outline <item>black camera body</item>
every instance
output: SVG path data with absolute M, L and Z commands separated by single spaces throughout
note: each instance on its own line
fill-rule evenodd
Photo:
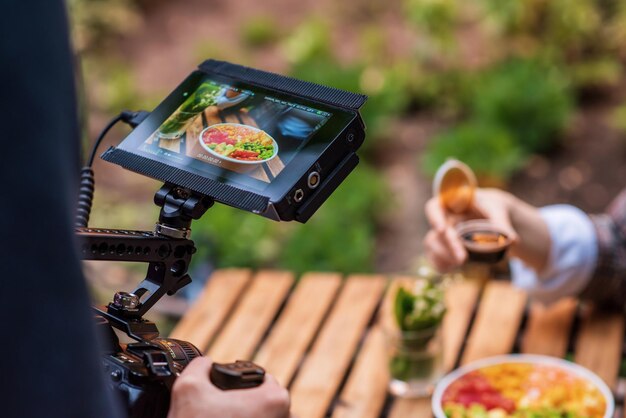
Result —
M 96 316 L 96 323 L 101 338 L 102 354 L 102 366 L 109 385 L 121 398 L 122 405 L 126 405 L 128 417 L 145 418 L 165 417 L 169 408 L 171 388 L 176 378 L 191 361 L 202 354 L 195 346 L 188 342 L 174 339 L 156 338 L 149 342 L 140 342 L 132 343 L 122 346 L 117 336 L 108 321 L 103 316 Z

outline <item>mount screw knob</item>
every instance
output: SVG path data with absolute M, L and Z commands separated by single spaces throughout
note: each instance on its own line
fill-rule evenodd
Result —
M 129 310 L 136 309 L 140 302 L 138 296 L 132 293 L 124 292 L 117 292 L 114 296 L 113 303 L 116 307 L 125 310 Z

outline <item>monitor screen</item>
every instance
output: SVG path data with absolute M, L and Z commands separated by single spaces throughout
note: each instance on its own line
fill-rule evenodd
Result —
M 293 102 L 249 88 L 236 87 L 228 83 L 217 81 L 208 75 L 203 78 L 195 89 L 183 93 L 184 100 L 139 147 L 140 151 L 183 165 L 188 157 L 200 162 L 209 170 L 216 169 L 247 177 L 265 183 L 271 183 L 306 144 L 308 140 L 328 122 L 333 113 L 318 108 Z

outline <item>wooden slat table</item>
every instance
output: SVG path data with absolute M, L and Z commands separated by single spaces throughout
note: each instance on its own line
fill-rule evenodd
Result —
M 280 271 L 262 271 L 254 273 L 244 269 L 228 269 L 215 272 L 198 299 L 173 330 L 171 337 L 190 341 L 216 361 L 225 362 L 241 359 L 251 359 L 262 365 L 290 390 L 293 413 L 300 418 L 384 418 L 432 417 L 429 399 L 395 399 L 387 394 L 388 374 L 385 340 L 381 325 L 390 320 L 390 298 L 397 284 L 412 278 L 356 275 L 345 277 L 335 273 L 307 273 L 297 281 L 292 273 Z M 454 283 L 446 291 L 448 311 L 443 327 L 445 348 L 444 363 L 447 369 L 488 356 L 516 352 L 551 355 L 558 357 L 573 356 L 574 361 L 594 371 L 615 390 L 626 385 L 618 385 L 618 374 L 624 342 L 624 319 L 621 315 L 596 312 L 569 298 L 549 307 L 529 303 L 524 293 L 503 281 L 491 281 L 481 290 L 478 282 L 467 280 Z M 623 416 L 623 394 L 618 393 L 618 416 Z

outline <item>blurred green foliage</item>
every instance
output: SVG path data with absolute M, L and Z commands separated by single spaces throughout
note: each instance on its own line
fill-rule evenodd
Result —
M 457 68 L 442 69 L 437 71 L 430 70 L 426 68 L 422 68 L 413 72 L 413 81 L 411 85 L 411 101 L 420 108 L 431 110 L 438 116 L 445 118 L 458 116 L 466 113 L 471 100 L 474 96 L 475 91 L 474 86 L 477 81 L 478 75 L 473 72 Z
M 601 2 L 594 0 L 578 0 L 574 2 L 567 0 L 553 0 L 549 1 L 537 0 L 515 1 L 503 3 L 496 0 L 483 0 L 487 13 L 487 17 L 495 23 L 501 34 L 512 36 L 523 36 L 534 38 L 535 42 L 541 41 L 550 42 L 551 46 L 565 48 L 571 51 L 581 51 L 602 22 L 601 9 Z
M 278 40 L 281 36 L 280 27 L 274 19 L 268 16 L 257 16 L 245 22 L 240 29 L 240 36 L 243 43 L 245 45 L 252 48 L 270 45 Z
M 319 20 L 312 20 L 298 28 L 292 36 L 285 41 L 283 48 L 287 57 L 292 63 L 290 74 L 297 78 L 349 91 L 360 92 L 368 95 L 368 101 L 360 111 L 367 126 L 367 140 L 363 146 L 366 151 L 373 147 L 378 139 L 390 135 L 389 122 L 406 110 L 411 100 L 411 67 L 405 62 L 393 62 L 382 65 L 375 57 L 347 65 L 341 64 L 333 52 L 330 36 L 331 30 L 327 23 Z M 368 45 L 376 49 L 379 33 L 369 27 L 364 33 Z
M 210 209 L 204 217 L 194 223 L 194 238 L 197 242 L 199 250 L 197 260 L 211 260 L 216 267 L 245 266 L 257 268 L 270 266 L 285 268 L 298 273 L 309 271 L 339 271 L 344 272 L 371 271 L 373 267 L 372 253 L 375 240 L 375 220 L 384 209 L 386 197 L 382 181 L 377 173 L 366 166 L 359 166 L 335 192 L 307 224 L 279 223 L 222 205 L 217 205 Z
M 339 271 L 344 273 L 373 271 L 374 267 L 373 255 L 376 236 L 376 222 L 387 208 L 386 203 L 389 199 L 388 192 L 378 171 L 364 163 L 359 166 L 333 194 L 313 218 L 306 225 L 294 225 L 293 232 L 285 242 L 284 248 L 278 262 L 280 266 L 293 271 L 302 272 L 314 270 Z
M 476 173 L 480 177 L 498 180 L 507 179 L 519 168 L 524 164 L 524 150 L 507 129 L 495 124 L 478 121 L 471 121 L 459 125 L 437 136 L 429 144 L 426 151 L 420 160 L 424 169 L 433 176 L 439 166 L 450 158 L 456 158 L 468 164 Z
M 75 48 L 80 52 L 90 52 L 99 51 L 111 45 L 117 37 L 130 33 L 137 26 L 141 19 L 136 0 L 67 0 L 72 27 L 72 35 Z
M 476 78 L 467 101 L 469 115 L 464 122 L 434 138 L 428 147 L 423 158 L 425 170 L 432 175 L 440 164 L 452 156 L 465 162 L 479 174 L 506 181 L 524 162 L 526 157 L 532 153 L 548 151 L 556 145 L 572 111 L 573 97 L 566 78 L 556 67 L 534 60 L 512 59 L 486 70 Z
M 88 74 L 92 77 L 104 77 L 108 82 L 92 86 L 91 96 L 94 97 L 93 104 L 96 109 L 110 113 L 116 113 L 123 109 L 144 108 L 144 98 L 137 93 L 133 77 L 134 75 L 130 69 L 118 60 L 109 58 L 108 60 L 99 59 L 95 59 L 88 55 L 86 55 L 81 62 L 83 74 Z
M 573 98 L 566 77 L 557 67 L 540 63 L 534 60 L 523 60 L 517 59 L 505 62 L 484 73 L 477 84 L 470 105 L 474 119 L 494 124 L 506 128 L 519 145 L 528 152 L 548 151 L 560 139 L 559 135 L 565 126 L 572 110 Z
M 316 55 L 293 64 L 291 75 L 297 78 L 350 91 L 359 91 L 369 95 L 367 102 L 360 112 L 367 126 L 368 137 L 363 149 L 367 150 L 374 146 L 376 140 L 390 134 L 389 121 L 403 112 L 406 108 L 410 99 L 410 93 L 405 87 L 404 78 L 408 76 L 401 66 L 395 66 L 387 68 L 366 67 L 359 64 L 347 66 L 340 66 L 332 56 L 320 56 Z
M 482 0 L 485 18 L 496 30 L 496 36 L 504 37 L 499 42 L 502 48 L 518 54 L 548 56 L 561 61 L 570 69 L 580 74 L 571 78 L 578 88 L 582 88 L 615 85 L 617 68 L 626 51 L 626 7 L 623 0 L 549 0 L 533 0 L 504 2 L 496 0 Z
M 199 250 L 195 260 L 211 260 L 212 264 L 222 267 L 233 266 L 243 266 L 258 267 L 269 266 L 276 259 L 282 235 L 288 233 L 270 220 L 241 211 L 241 210 L 218 204 L 213 207 L 198 221 L 194 222 L 194 239 Z
M 283 43 L 282 50 L 286 60 L 294 64 L 310 61 L 319 58 L 327 58 L 332 56 L 331 41 L 330 35 L 331 29 L 329 25 L 324 19 L 317 17 L 311 17 L 298 26 L 288 38 Z
M 459 16 L 459 6 L 462 4 L 456 0 L 405 0 L 405 9 L 407 13 L 407 18 L 414 28 L 430 39 L 433 48 L 447 49 L 455 46 L 454 33 L 456 29 Z M 427 53 L 432 51 L 432 48 L 426 48 L 429 43 L 420 43 L 421 51 Z
M 623 67 L 621 62 L 612 57 L 600 57 L 576 63 L 570 69 L 570 75 L 573 85 L 583 89 L 592 89 L 617 86 L 621 79 L 623 74 Z
M 622 136 L 626 136 L 626 103 L 616 108 L 610 116 L 610 124 L 613 128 L 618 130 Z

